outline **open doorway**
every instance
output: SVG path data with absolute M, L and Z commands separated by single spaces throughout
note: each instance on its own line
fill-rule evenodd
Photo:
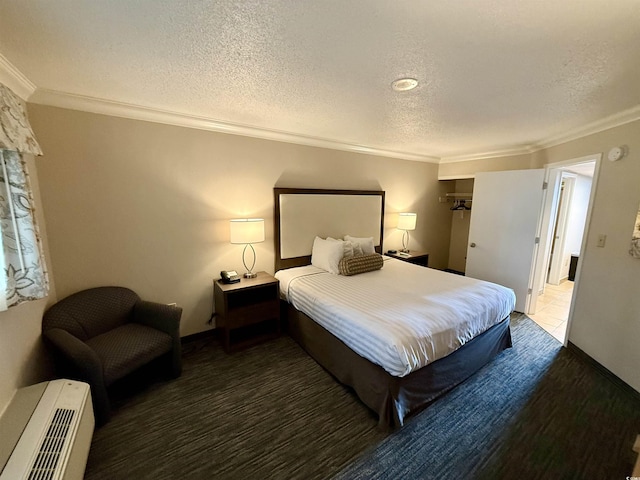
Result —
M 541 245 L 544 249 L 542 260 L 536 268 L 541 268 L 540 281 L 537 287 L 537 298 L 529 315 L 535 322 L 562 343 L 566 340 L 575 282 L 590 211 L 589 207 L 594 186 L 594 177 L 596 170 L 596 158 L 561 163 L 548 166 L 548 195 L 543 216 L 547 218 L 547 223 L 542 225 L 541 238 Z

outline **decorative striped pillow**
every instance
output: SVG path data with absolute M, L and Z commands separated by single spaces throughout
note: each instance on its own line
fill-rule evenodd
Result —
M 372 271 L 381 269 L 383 266 L 383 257 L 375 252 L 374 254 L 344 258 L 341 259 L 339 263 L 339 273 L 345 276 L 349 276 Z

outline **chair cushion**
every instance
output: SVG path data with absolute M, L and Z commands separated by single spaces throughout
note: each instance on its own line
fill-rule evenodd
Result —
M 164 332 L 142 325 L 134 323 L 129 323 L 92 338 L 86 342 L 96 353 L 102 362 L 105 383 L 107 386 L 138 368 L 172 349 L 172 337 Z

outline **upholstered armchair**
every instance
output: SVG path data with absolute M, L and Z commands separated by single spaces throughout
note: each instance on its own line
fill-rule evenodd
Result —
M 181 347 L 179 331 L 182 308 L 141 300 L 135 292 L 123 287 L 99 287 L 78 292 L 63 299 L 48 309 L 44 314 L 42 328 L 45 342 L 52 347 L 61 375 L 86 382 L 90 385 L 97 424 L 105 424 L 110 419 L 110 405 L 107 388 L 117 380 L 155 359 L 164 356 L 170 374 L 175 378 L 181 374 Z

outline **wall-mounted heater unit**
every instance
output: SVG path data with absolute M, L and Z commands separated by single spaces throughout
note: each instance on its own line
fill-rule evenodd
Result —
M 46 382 L 19 389 L 0 419 L 0 480 L 79 480 L 83 478 L 95 424 L 89 384 L 65 379 Z

